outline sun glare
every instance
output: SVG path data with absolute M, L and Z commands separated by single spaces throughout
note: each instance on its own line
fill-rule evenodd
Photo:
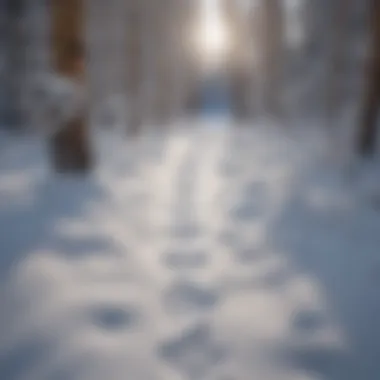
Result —
M 195 46 L 200 55 L 201 60 L 206 66 L 206 68 L 213 68 L 221 63 L 224 59 L 227 53 L 229 46 L 229 42 L 228 29 L 222 16 L 219 4 L 219 0 L 201 0 L 200 16 L 195 29 Z

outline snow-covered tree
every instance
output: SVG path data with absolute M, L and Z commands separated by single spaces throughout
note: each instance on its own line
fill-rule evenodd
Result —
M 80 87 L 85 88 L 85 63 L 86 49 L 84 45 L 84 34 L 85 8 L 82 0 L 57 0 L 52 3 L 52 21 L 51 25 L 52 33 L 53 69 L 58 72 L 58 77 L 50 78 L 52 92 L 64 103 L 58 107 L 58 115 L 66 120 L 51 138 L 50 143 L 55 170 L 62 172 L 87 171 L 91 165 L 91 157 L 88 134 L 88 109 L 86 105 L 84 91 L 81 96 Z

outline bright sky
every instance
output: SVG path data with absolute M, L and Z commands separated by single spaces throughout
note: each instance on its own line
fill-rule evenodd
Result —
M 213 66 L 219 63 L 225 54 L 228 47 L 228 34 L 226 26 L 223 21 L 223 17 L 221 15 L 219 4 L 219 0 L 201 0 L 201 25 L 199 39 L 200 46 L 207 65 Z

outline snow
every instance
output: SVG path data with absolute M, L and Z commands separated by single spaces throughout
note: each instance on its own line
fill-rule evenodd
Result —
M 98 159 L 96 172 L 85 178 L 58 177 L 49 171 L 46 146 L 40 137 L 8 137 L 0 152 L 0 274 L 0 379 L 9 380 L 197 379 L 218 380 L 355 380 L 372 380 L 380 377 L 380 304 L 379 211 L 368 201 L 366 179 L 351 179 L 326 154 L 326 142 L 320 133 L 290 131 L 262 124 L 229 128 L 228 122 L 186 122 L 160 133 L 149 131 L 135 140 L 128 141 L 121 131 L 98 131 L 93 140 Z M 374 178 L 375 164 L 367 174 L 361 169 L 362 176 Z M 375 193 L 375 184 L 371 183 L 371 194 Z
M 38 122 L 36 123 L 41 130 L 39 132 L 46 134 L 53 134 L 66 122 L 76 117 L 81 111 L 86 103 L 84 90 L 79 83 L 67 77 L 58 75 L 55 73 L 45 72 L 41 74 L 33 76 L 30 82 L 30 86 L 25 96 L 31 110 L 32 109 Z M 50 131 L 40 127 L 50 125 Z

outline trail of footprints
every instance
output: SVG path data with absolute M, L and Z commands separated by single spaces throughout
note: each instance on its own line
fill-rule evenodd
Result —
M 218 246 L 229 252 L 231 264 L 231 273 L 225 273 L 225 277 L 207 284 L 200 279 L 199 273 L 210 264 L 212 257 L 220 253 L 217 247 L 214 252 L 208 252 L 205 247 L 195 245 L 194 242 L 202 239 L 202 234 L 210 233 L 209 228 L 193 217 L 193 212 L 199 205 L 194 200 L 195 184 L 200 180 L 197 175 L 202 163 L 201 154 L 193 144 L 192 149 L 180 170 L 177 180 L 177 197 L 173 218 L 173 226 L 170 232 L 170 245 L 165 252 L 163 264 L 174 273 L 172 283 L 163 291 L 162 302 L 167 313 L 175 317 L 185 315 L 193 320 L 192 325 L 171 337 L 166 338 L 158 347 L 157 353 L 159 357 L 189 380 L 212 378 L 219 365 L 232 359 L 233 353 L 226 348 L 225 343 L 221 343 L 213 330 L 212 313 L 225 298 L 243 289 L 253 290 L 257 287 L 270 289 L 283 287 L 288 279 L 288 274 L 280 265 L 269 270 L 254 271 L 258 266 L 271 261 L 266 233 L 262 231 L 253 238 L 255 228 L 260 227 L 270 220 L 272 208 L 274 184 L 256 173 L 247 171 L 238 159 L 231 160 L 225 151 L 221 163 L 216 163 L 220 170 L 219 174 L 223 179 L 219 206 L 222 210 L 223 226 L 214 238 Z M 255 160 L 266 159 L 273 153 L 269 152 L 260 157 L 255 157 L 255 152 L 245 151 L 253 148 L 249 145 L 243 148 L 236 140 L 230 147 L 232 157 Z M 301 328 L 308 331 L 318 325 L 319 321 L 313 313 L 302 313 L 295 321 Z M 237 189 L 235 197 L 223 196 L 233 188 Z M 242 275 L 241 268 L 252 270 L 247 276 Z M 234 269 L 238 270 L 234 279 Z
M 195 199 L 195 186 L 198 180 L 199 168 L 202 163 L 202 154 L 194 142 L 180 167 L 175 185 L 177 197 L 174 201 L 176 206 L 173 211 L 172 221 L 172 227 L 170 231 L 169 246 L 164 255 L 164 264 L 171 270 L 174 278 L 168 288 L 163 292 L 162 299 L 165 310 L 174 317 L 184 315 L 193 317 L 194 325 L 159 345 L 158 354 L 164 361 L 188 379 L 204 379 L 221 360 L 225 359 L 225 350 L 222 345 L 218 343 L 212 331 L 211 324 L 203 319 L 220 301 L 221 295 L 218 288 L 210 284 L 199 283 L 199 272 L 209 265 L 211 257 L 205 246 L 195 244 L 202 239 L 207 230 L 196 217 L 196 208 L 199 207 Z
M 179 165 L 178 174 L 173 179 L 177 197 L 172 210 L 172 223 L 167 231 L 169 244 L 164 251 L 162 257 L 162 265 L 172 272 L 173 278 L 168 287 L 163 290 L 161 300 L 166 313 L 176 318 L 184 315 L 192 317 L 192 325 L 156 344 L 155 353 L 170 366 L 188 379 L 204 379 L 220 362 L 228 359 L 228 352 L 213 333 L 212 324 L 207 317 L 223 300 L 226 295 L 224 283 L 204 283 L 199 280 L 199 271 L 207 268 L 213 255 L 218 255 L 218 252 L 210 252 L 200 244 L 196 245 L 208 231 L 195 216 L 198 205 L 195 196 L 198 175 L 202 162 L 202 149 L 198 149 L 196 138 L 190 145 L 189 150 Z M 244 172 L 240 166 L 238 160 L 230 160 L 225 152 L 222 162 L 216 163 L 224 182 L 222 192 L 227 192 L 238 183 L 238 199 L 234 199 L 232 204 L 220 197 L 221 201 L 220 207 L 225 210 L 224 227 L 215 238 L 218 245 L 229 250 L 233 266 L 254 264 L 264 256 L 260 245 L 247 240 L 243 232 L 264 217 L 270 198 L 266 183 L 258 181 L 243 181 Z M 110 332 L 131 331 L 143 320 L 143 313 L 136 298 L 127 301 L 107 300 L 90 305 L 87 310 L 90 323 L 101 330 Z M 129 203 L 146 202 L 146 189 L 138 188 L 119 206 L 124 207 Z M 0 376 L 13 370 L 1 364 L 8 362 L 15 356 L 17 360 L 24 352 L 18 348 L 15 353 L 11 352 L 12 358 L 0 359 Z M 163 159 L 162 146 L 166 141 L 162 140 L 157 145 L 153 153 L 148 151 L 144 153 L 152 160 Z M 235 142 L 230 148 L 232 157 L 239 156 L 241 152 L 241 146 Z M 125 224 L 134 223 L 123 214 L 124 210 L 120 210 L 114 217 L 125 219 Z M 118 176 L 135 174 L 134 168 L 129 164 L 127 172 L 119 172 Z M 128 291 L 128 287 L 136 285 L 129 282 L 118 284 Z M 99 284 L 98 278 L 94 275 L 93 282 Z M 120 220 L 115 220 L 115 225 L 120 224 Z M 128 294 L 120 299 L 129 299 Z M 142 228 L 147 227 L 142 220 Z M 132 213 L 131 219 L 137 213 Z M 129 249 L 133 250 L 133 243 Z M 268 282 L 272 281 L 269 275 Z M 142 239 L 143 234 L 137 238 Z
M 193 211 L 199 206 L 194 200 L 195 183 L 200 180 L 197 175 L 202 164 L 201 152 L 193 145 L 191 150 L 181 167 L 177 181 L 177 198 L 175 202 L 177 206 L 173 211 L 173 226 L 171 230 L 170 245 L 165 253 L 163 263 L 172 270 L 175 278 L 163 294 L 163 303 L 166 311 L 175 316 L 192 315 L 197 322 L 188 330 L 162 344 L 159 350 L 161 356 L 171 365 L 189 379 L 201 379 L 208 375 L 221 360 L 226 360 L 228 356 L 224 347 L 217 342 L 217 337 L 213 335 L 212 328 L 204 320 L 218 305 L 234 286 L 229 289 L 230 282 L 223 279 L 217 283 L 206 284 L 199 279 L 199 271 L 208 266 L 213 255 L 219 255 L 218 249 L 208 253 L 205 247 L 195 246 L 194 242 L 201 239 L 203 234 L 211 232 L 193 217 Z M 228 249 L 234 266 L 254 265 L 258 259 L 263 259 L 263 251 L 261 246 L 248 240 L 242 231 L 249 229 L 256 223 L 261 222 L 270 201 L 267 185 L 264 181 L 247 180 L 246 176 L 237 159 L 242 152 L 239 143 L 234 141 L 232 146 L 225 146 L 221 161 L 214 163 L 223 182 L 218 207 L 223 210 L 224 228 L 214 237 L 216 245 Z M 229 197 L 224 197 L 223 193 L 238 185 L 238 196 L 230 202 Z M 227 152 L 231 155 L 234 159 L 227 157 Z

